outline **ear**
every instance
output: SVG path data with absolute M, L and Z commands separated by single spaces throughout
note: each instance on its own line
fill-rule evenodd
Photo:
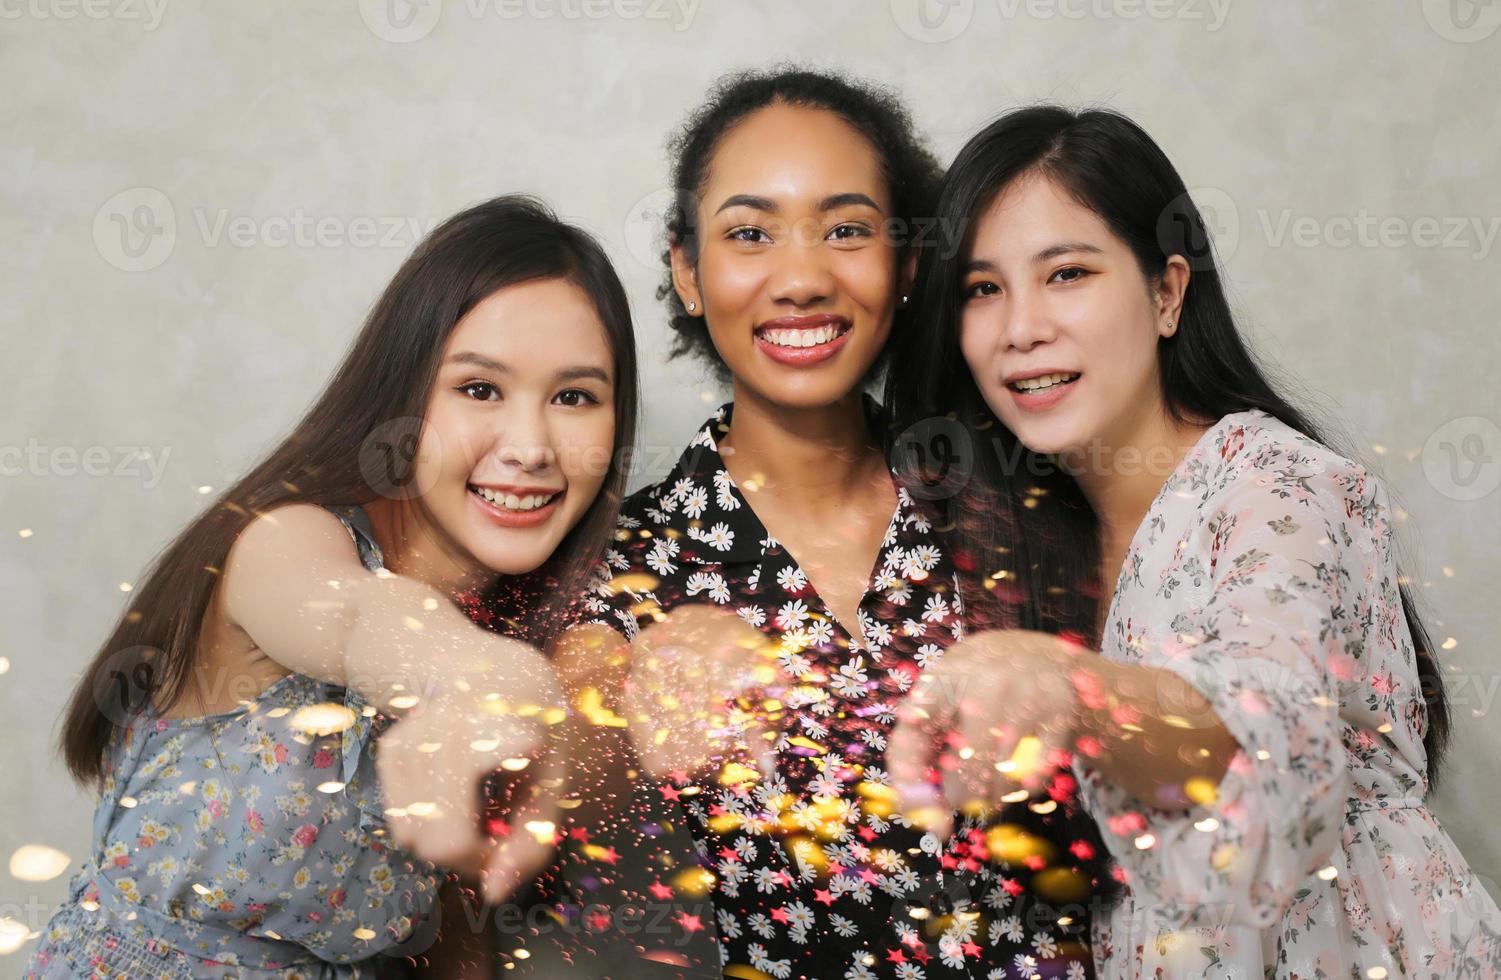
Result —
M 1155 287 L 1157 311 L 1157 331 L 1161 337 L 1172 337 L 1180 326 L 1183 301 L 1191 275 L 1190 265 L 1183 256 L 1177 254 L 1168 257 L 1163 271 Z
M 703 305 L 698 285 L 696 266 L 690 259 L 680 243 L 674 242 L 670 247 L 671 268 L 674 289 L 685 308 L 690 308 L 692 316 L 702 315 Z

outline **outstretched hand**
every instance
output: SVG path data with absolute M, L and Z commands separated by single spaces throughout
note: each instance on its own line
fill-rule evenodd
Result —
M 939 662 L 924 673 L 898 710 L 898 722 L 887 747 L 887 762 L 904 811 L 913 821 L 945 838 L 951 831 L 954 811 L 998 807 L 1011 792 L 1040 789 L 1062 751 L 1072 751 L 1079 709 L 1074 676 L 1083 649 L 1061 638 L 1033 631 L 1002 630 L 977 634 L 948 648 Z

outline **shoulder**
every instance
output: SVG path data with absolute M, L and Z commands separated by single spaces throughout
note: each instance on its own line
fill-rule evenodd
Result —
M 1248 411 L 1225 416 L 1208 432 L 1206 452 L 1213 454 L 1208 467 L 1211 475 L 1211 497 L 1218 498 L 1221 510 L 1247 508 L 1262 510 L 1321 512 L 1329 523 L 1356 523 L 1380 534 L 1388 529 L 1388 496 L 1384 482 L 1364 465 L 1263 411 Z
M 313 503 L 298 502 L 282 505 L 258 514 L 241 530 L 230 550 L 228 566 L 280 564 L 291 562 L 314 562 L 319 565 L 350 565 L 352 570 L 363 568 L 356 546 L 353 528 L 330 510 Z

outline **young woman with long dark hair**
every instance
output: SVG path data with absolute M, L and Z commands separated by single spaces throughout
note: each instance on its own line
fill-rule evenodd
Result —
M 1501 915 L 1425 804 L 1450 728 L 1439 668 L 1394 559 L 1394 517 L 1378 477 L 1340 452 L 1267 378 L 1236 331 L 1203 219 L 1167 157 L 1140 127 L 1116 113 L 1040 106 L 1009 113 L 972 138 L 950 167 L 936 212 L 950 238 L 924 255 L 915 292 L 917 329 L 901 338 L 889 405 L 905 425 L 945 418 L 965 450 L 947 511 L 974 569 L 965 586 L 976 601 L 1016 605 L 1029 629 L 987 632 L 960 642 L 915 693 L 891 747 L 892 764 L 910 811 L 929 809 L 941 828 L 949 805 L 1018 792 L 1018 744 L 1028 735 L 1072 762 L 1086 800 L 1124 874 L 1127 890 L 1095 927 L 1094 955 L 1101 976 L 1334 976 L 1495 975 L 1501 966 Z
M 633 337 L 624 291 L 599 245 L 530 198 L 502 197 L 467 210 L 440 225 L 398 270 L 327 388 L 288 437 L 183 531 L 146 571 L 121 619 L 80 681 L 63 723 L 62 750 L 75 778 L 100 789 L 94 852 L 44 934 L 28 975 L 275 976 L 370 976 L 380 954 L 400 952 L 431 916 L 440 864 L 485 873 L 485 891 L 497 898 L 542 863 L 552 846 L 524 828 L 547 812 L 546 797 L 519 793 L 498 845 L 486 845 L 481 832 L 481 786 L 508 759 L 544 759 L 545 729 L 566 713 L 553 671 L 533 644 L 546 645 L 591 574 L 613 527 L 624 478 L 619 450 L 632 442 L 636 392 Z M 498 602 L 503 613 L 534 626 L 524 644 L 478 626 L 464 611 L 493 610 L 482 598 L 497 591 L 544 600 Z

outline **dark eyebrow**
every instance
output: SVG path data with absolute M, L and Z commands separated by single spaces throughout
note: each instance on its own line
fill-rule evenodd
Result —
M 585 379 L 594 379 L 606 384 L 610 384 L 611 380 L 608 373 L 599 367 L 591 366 L 576 366 L 560 370 L 556 376 L 557 380 L 562 381 Z
M 817 203 L 816 210 L 826 212 L 841 207 L 855 205 L 867 206 L 877 211 L 881 210 L 874 200 L 864 193 L 856 192 L 843 192 L 827 196 Z M 747 194 L 735 194 L 726 199 L 715 212 L 716 214 L 732 207 L 741 206 L 774 214 L 780 211 L 779 206 L 769 198 Z
M 817 209 L 822 212 L 833 210 L 840 207 L 855 205 L 867 206 L 879 212 L 881 208 L 869 196 L 858 192 L 845 192 L 828 196 L 819 202 Z
M 726 199 L 715 212 L 715 215 L 731 207 L 741 206 L 770 213 L 777 213 L 779 209 L 776 203 L 767 198 L 746 194 L 735 194 Z
M 1036 253 L 1032 259 L 1033 264 L 1041 264 L 1063 255 L 1072 253 L 1103 254 L 1104 250 L 1094 245 L 1081 242 L 1066 242 L 1050 246 Z M 975 272 L 997 272 L 995 264 L 987 259 L 971 259 L 962 267 L 962 273 L 966 275 Z
M 1065 242 L 1053 245 L 1040 251 L 1033 256 L 1032 263 L 1037 264 L 1042 263 L 1065 254 L 1076 252 L 1090 254 L 1103 254 L 1103 249 L 1088 243 L 1080 242 Z
M 510 368 L 480 353 L 469 351 L 463 351 L 451 355 L 445 363 L 452 364 L 469 364 L 498 373 L 508 373 Z
M 447 364 L 470 364 L 498 374 L 510 374 L 510 368 L 503 364 L 477 352 L 463 351 L 451 355 L 447 360 Z M 555 375 L 556 381 L 567 381 L 583 379 L 594 379 L 606 384 L 611 384 L 609 373 L 600 367 L 589 365 L 580 365 L 560 369 Z

